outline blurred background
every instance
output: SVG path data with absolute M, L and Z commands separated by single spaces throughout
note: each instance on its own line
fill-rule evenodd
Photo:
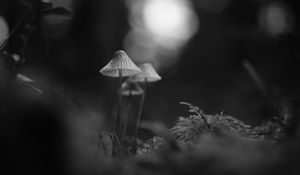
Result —
M 295 113 L 299 113 L 300 50 L 299 29 L 299 7 L 296 0 L 181 0 L 46 0 L 43 2 L 52 2 L 54 7 L 62 7 L 74 13 L 69 17 L 57 15 L 44 15 L 37 18 L 35 31 L 30 35 L 25 52 L 26 62 L 22 65 L 20 72 L 49 87 L 56 89 L 74 104 L 78 110 L 71 111 L 71 122 L 83 130 L 78 131 L 96 139 L 95 134 L 103 130 L 111 130 L 113 125 L 113 119 L 116 115 L 117 89 L 117 79 L 102 76 L 98 71 L 109 62 L 115 51 L 121 49 L 126 51 L 130 57 L 137 65 L 146 62 L 151 63 L 162 77 L 162 80 L 149 86 L 142 116 L 143 120 L 159 120 L 171 127 L 179 116 L 188 116 L 186 107 L 179 104 L 180 101 L 186 101 L 198 106 L 209 114 L 224 113 L 235 117 L 253 125 L 259 124 L 265 117 L 270 115 L 265 94 L 260 89 L 243 65 L 245 59 L 253 66 L 266 85 L 268 93 L 281 99 L 283 103 L 291 104 Z M 0 41 L 4 40 L 26 11 L 29 1 L 19 0 L 0 0 Z M 20 41 L 22 30 L 29 19 L 25 18 L 25 21 L 12 37 L 7 46 L 7 51 L 19 54 L 21 46 Z

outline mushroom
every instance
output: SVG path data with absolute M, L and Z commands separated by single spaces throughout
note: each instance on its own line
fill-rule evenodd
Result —
M 131 104 L 132 96 L 136 96 L 141 95 L 144 93 L 143 89 L 137 84 L 139 83 L 129 81 L 125 81 L 122 85 L 121 94 L 124 96 L 128 96 L 129 98 L 129 102 L 128 109 L 126 113 L 127 114 L 126 117 L 127 117 L 125 121 L 123 126 L 122 127 L 121 132 L 122 138 L 126 131 L 129 118 L 129 115 L 132 103 Z
M 147 83 L 150 82 L 155 82 L 161 80 L 161 76 L 158 74 L 150 63 L 146 63 L 142 64 L 138 67 L 143 71 L 129 78 L 129 81 L 136 82 L 144 83 L 144 92 L 141 99 L 139 107 L 138 115 L 136 123 L 135 134 L 136 138 L 137 136 L 137 131 L 139 127 L 141 118 L 142 109 L 146 94 L 147 87 Z
M 129 96 L 142 95 L 144 91 L 143 90 L 136 82 L 129 81 L 125 81 L 122 85 L 121 94 L 124 96 Z
M 161 80 L 161 76 L 158 74 L 150 63 L 144 63 L 140 65 L 139 66 L 139 67 L 142 71 L 139 73 L 134 75 L 129 78 L 129 81 L 136 82 L 155 82 Z
M 114 130 L 119 138 L 120 136 L 120 124 L 122 108 L 122 103 L 121 105 L 122 99 L 121 91 L 122 85 L 122 81 L 123 77 L 126 77 L 131 76 L 140 72 L 141 72 L 141 68 L 140 70 L 132 61 L 126 53 L 126 52 L 122 50 L 119 50 L 114 53 L 112 60 L 105 66 L 99 72 L 105 76 L 114 77 L 118 77 L 119 79 L 118 101 L 118 106 L 117 117 Z

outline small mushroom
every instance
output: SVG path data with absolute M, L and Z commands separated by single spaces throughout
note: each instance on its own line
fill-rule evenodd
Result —
M 141 95 L 143 94 L 143 90 L 136 82 L 126 81 L 122 84 L 121 94 L 124 96 L 128 96 L 131 97 L 129 96 Z
M 129 114 L 131 109 L 132 103 L 132 96 L 135 96 L 142 95 L 144 91 L 143 90 L 138 84 L 139 83 L 129 81 L 125 81 L 122 85 L 121 94 L 124 96 L 128 96 L 129 98 L 129 102 L 128 109 L 127 109 L 125 122 L 123 124 L 121 131 L 121 135 L 124 136 L 126 132 L 127 126 L 129 119 Z
M 100 70 L 100 73 L 106 76 L 114 77 L 118 77 L 122 76 L 125 77 L 132 76 L 136 74 L 141 72 L 141 69 L 136 66 L 129 57 L 126 53 L 125 51 L 121 50 L 117 51 L 116 51 L 111 61 L 104 67 Z
M 122 50 L 117 50 L 113 56 L 112 60 L 104 67 L 99 72 L 105 76 L 114 77 L 119 77 L 118 104 L 117 119 L 115 125 L 114 131 L 115 131 L 118 137 L 120 137 L 120 126 L 122 107 L 122 94 L 121 96 L 122 81 L 123 77 L 126 77 L 131 76 L 140 72 L 141 72 L 141 68 L 140 70 L 132 61 L 126 53 L 126 52 Z
M 137 138 L 137 132 L 140 124 L 142 109 L 146 94 L 147 87 L 147 83 L 150 82 L 154 82 L 158 81 L 162 79 L 160 75 L 158 74 L 150 63 L 146 63 L 142 64 L 138 67 L 143 71 L 129 78 L 129 81 L 135 82 L 144 83 L 144 92 L 141 99 L 138 114 L 137 120 L 136 122 L 135 135 Z
M 129 78 L 129 81 L 136 82 L 155 82 L 161 80 L 161 76 L 158 74 L 150 63 L 146 63 L 142 64 L 138 67 L 143 71 Z

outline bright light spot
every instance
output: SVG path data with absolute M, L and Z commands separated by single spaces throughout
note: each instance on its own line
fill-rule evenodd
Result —
M 126 3 L 129 9 L 129 20 L 131 27 L 131 29 L 124 40 L 124 48 L 135 62 L 138 64 L 147 62 L 153 64 L 156 69 L 163 69 L 171 67 L 177 63 L 180 54 L 183 50 L 184 47 L 191 38 L 198 30 L 199 23 L 197 15 L 194 12 L 190 0 L 126 0 Z
M 291 30 L 291 17 L 286 9 L 283 5 L 277 4 L 270 4 L 270 5 L 263 9 L 261 13 L 260 19 L 261 25 L 262 26 L 264 30 L 273 35 L 276 35 L 286 33 Z
M 188 1 L 182 0 L 149 0 L 145 2 L 143 17 L 146 28 L 152 33 L 157 40 L 173 39 L 180 40 L 184 40 L 188 39 L 196 32 L 198 25 L 198 21 L 194 14 L 191 10 Z
M 7 24 L 6 20 L 2 17 L 0 15 L 0 44 L 6 39 L 7 39 L 9 32 L 8 24 Z

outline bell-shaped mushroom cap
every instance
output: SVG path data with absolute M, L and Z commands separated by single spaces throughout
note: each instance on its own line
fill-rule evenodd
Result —
M 131 77 L 130 76 L 130 81 L 137 82 L 144 82 L 146 80 L 148 82 L 153 82 L 161 80 L 161 76 L 158 74 L 150 63 L 146 63 L 142 64 L 138 67 L 143 71 L 139 73 Z
M 138 83 L 132 82 L 127 81 L 123 83 L 122 86 L 121 91 L 122 95 L 127 96 L 134 95 L 132 96 L 137 95 L 141 95 L 143 93 L 143 89 L 137 84 Z
M 125 51 L 119 50 L 120 51 L 116 51 L 111 61 L 104 67 L 100 70 L 100 73 L 106 76 L 115 77 L 119 77 L 120 70 L 122 74 L 122 76 L 126 77 L 127 76 L 131 76 L 140 72 L 142 71 L 132 62 L 132 61 L 126 53 Z

